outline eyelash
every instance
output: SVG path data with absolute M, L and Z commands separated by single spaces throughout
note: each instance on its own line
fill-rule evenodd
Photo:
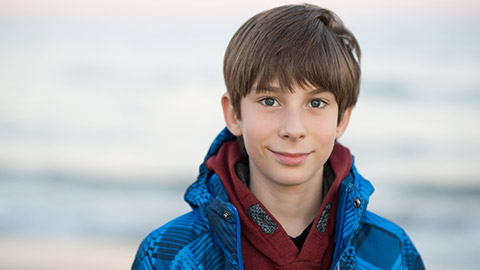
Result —
M 259 102 L 263 105 L 268 107 L 272 107 L 280 105 L 279 104 L 278 100 L 273 97 L 264 97 L 259 100 Z M 317 98 L 309 101 L 307 106 L 311 107 L 312 108 L 322 108 L 329 104 L 328 103 L 321 99 Z M 311 106 L 312 102 L 315 102 L 313 101 L 317 101 L 321 104 L 317 107 Z M 266 104 L 267 99 L 268 100 L 273 100 L 274 103 L 270 105 Z
M 273 107 L 273 105 L 268 105 L 266 104 L 266 100 L 273 100 L 277 105 L 277 107 L 279 103 L 276 99 L 272 97 L 264 97 L 260 99 L 259 102 L 263 105 L 269 107 Z
M 317 107 L 310 106 L 310 107 L 315 108 L 322 108 L 326 106 L 327 105 L 328 105 L 324 100 L 320 99 L 313 99 L 309 101 L 308 104 L 309 105 L 313 104 L 312 103 L 312 102 L 317 101 L 321 104 Z

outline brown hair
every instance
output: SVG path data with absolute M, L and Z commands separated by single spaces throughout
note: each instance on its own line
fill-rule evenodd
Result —
M 240 102 L 254 87 L 261 90 L 266 88 L 273 80 L 277 80 L 282 90 L 293 91 L 293 86 L 297 85 L 301 87 L 310 86 L 327 90 L 333 93 L 339 106 L 338 122 L 342 119 L 344 111 L 349 107 L 355 105 L 358 97 L 360 84 L 360 61 L 361 53 L 359 45 L 352 33 L 345 27 L 339 17 L 332 12 L 314 5 L 305 4 L 303 5 L 285 5 L 262 12 L 251 18 L 240 27 L 232 38 L 226 50 L 224 61 L 224 77 L 228 93 L 231 97 L 231 101 L 238 118 L 241 118 Z

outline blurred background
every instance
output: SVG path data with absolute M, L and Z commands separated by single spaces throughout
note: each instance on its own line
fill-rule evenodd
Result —
M 184 189 L 195 180 L 198 168 L 211 142 L 224 125 L 220 105 L 220 96 L 225 91 L 222 74 L 223 53 L 232 35 L 245 20 L 263 10 L 293 1 L 244 1 L 82 0 L 1 0 L 0 5 L 0 269 L 129 269 L 140 241 L 152 230 L 189 209 L 183 198 Z M 472 0 L 415 1 L 338 0 L 311 2 L 334 10 L 357 37 L 363 50 L 363 78 L 360 98 L 346 134 L 340 141 L 352 150 L 360 172 L 375 185 L 376 191 L 371 199 L 370 209 L 402 225 L 412 237 L 428 269 L 476 269 L 480 263 L 480 232 L 477 227 L 480 222 L 480 154 L 480 2 Z

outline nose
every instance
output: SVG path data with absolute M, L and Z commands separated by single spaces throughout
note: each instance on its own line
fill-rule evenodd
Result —
M 294 141 L 303 139 L 306 136 L 307 132 L 305 125 L 304 120 L 300 111 L 296 109 L 290 109 L 285 111 L 281 121 L 281 125 L 279 131 L 279 135 L 281 138 L 290 140 Z

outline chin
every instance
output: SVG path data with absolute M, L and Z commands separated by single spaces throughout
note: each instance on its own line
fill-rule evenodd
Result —
M 288 186 L 297 186 L 306 183 L 307 181 L 308 183 L 311 178 L 303 174 L 291 174 L 286 173 L 282 174 L 277 177 L 275 183 L 276 181 L 279 185 Z

